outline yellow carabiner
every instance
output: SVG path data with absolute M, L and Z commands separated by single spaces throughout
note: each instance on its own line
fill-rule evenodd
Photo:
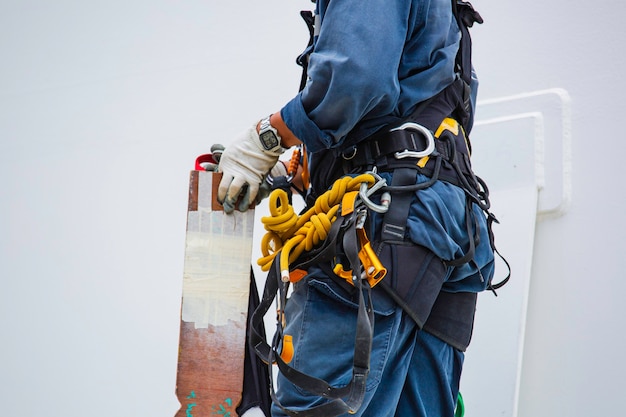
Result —
M 380 282 L 386 275 L 387 271 L 373 249 L 365 233 L 364 229 L 357 229 L 358 236 L 361 244 L 361 248 L 358 255 L 363 266 L 365 274 L 369 283 L 372 288 Z
M 357 229 L 357 232 L 361 248 L 359 251 L 358 255 L 363 267 L 363 273 L 369 284 L 372 288 L 380 282 L 386 275 L 387 271 L 373 249 L 363 229 Z M 352 270 L 345 270 L 342 263 L 336 263 L 333 268 L 333 272 L 338 276 L 344 279 L 352 285 L 354 285 L 353 278 L 354 274 Z

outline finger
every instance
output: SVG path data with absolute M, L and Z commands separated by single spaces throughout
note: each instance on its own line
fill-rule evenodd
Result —
M 222 144 L 215 144 L 211 146 L 210 150 L 212 154 L 213 159 L 217 162 L 219 163 L 220 160 L 222 155 L 225 148 Z
M 230 214 L 234 211 L 235 207 L 235 205 L 228 200 L 226 200 L 222 205 L 225 214 Z
M 228 204 L 234 206 L 236 205 L 236 203 L 240 196 L 245 190 L 246 183 L 245 179 L 238 177 L 234 177 L 229 186 L 224 200 L 224 204 Z
M 239 210 L 243 212 L 247 210 L 251 204 L 251 203 L 255 201 L 257 195 L 259 190 L 259 184 L 248 184 L 247 188 L 241 199 L 239 206 Z
M 247 186 L 246 189 L 242 194 L 242 196 L 239 200 L 238 209 L 240 212 L 244 212 L 248 210 L 250 206 L 249 192 L 248 191 Z
M 242 192 L 242 196 L 239 203 L 238 207 L 239 211 L 244 212 L 249 209 L 250 205 L 255 202 L 257 195 L 258 197 L 260 185 L 258 184 L 247 184 L 246 189 Z
M 255 200 L 255 204 L 259 204 L 261 201 L 269 196 L 272 190 L 272 186 L 265 180 L 261 183 Z
M 232 181 L 233 181 L 234 177 L 232 175 L 228 175 L 224 174 L 219 184 L 218 189 L 218 194 L 217 199 L 220 204 L 223 204 L 227 194 Z

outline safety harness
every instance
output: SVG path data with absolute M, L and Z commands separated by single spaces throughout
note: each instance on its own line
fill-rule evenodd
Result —
M 473 261 L 475 247 L 479 244 L 477 221 L 472 205 L 477 204 L 486 215 L 491 246 L 496 253 L 491 226 L 498 219 L 490 212 L 489 193 L 486 184 L 472 172 L 470 161 L 471 148 L 464 129 L 470 119 L 471 42 L 468 30 L 475 22 L 482 23 L 482 19 L 469 3 L 458 0 L 452 0 L 453 11 L 462 35 L 457 61 L 457 80 L 440 93 L 419 105 L 409 117 L 377 134 L 342 151 L 331 169 L 323 170 L 328 175 L 311 177 L 312 192 L 307 200 L 307 208 L 301 216 L 294 213 L 286 192 L 279 186 L 270 196 L 270 216 L 262 220 L 267 231 L 262 242 L 263 257 L 259 261 L 268 276 L 260 304 L 250 317 L 249 345 L 269 367 L 271 397 L 274 403 L 289 416 L 332 417 L 347 413 L 355 414 L 363 402 L 368 374 L 374 324 L 371 289 L 378 285 L 424 329 L 461 350 L 465 350 L 470 340 L 476 299 L 476 293 L 445 293 L 434 285 L 415 288 L 422 293 L 432 290 L 432 303 L 425 308 L 392 287 L 383 279 L 387 272 L 376 251 L 372 249 L 364 228 L 369 210 L 384 214 L 381 242 L 404 242 L 406 233 L 406 220 L 415 192 L 431 186 L 439 180 L 448 182 L 464 190 L 466 197 L 466 228 L 470 244 L 461 257 L 446 261 L 444 266 L 459 266 Z M 299 282 L 313 264 L 358 298 L 355 347 L 351 382 L 344 386 L 336 387 L 323 380 L 301 372 L 289 365 L 293 355 L 291 336 L 284 333 L 286 322 L 284 312 L 290 286 Z M 284 377 L 292 383 L 311 394 L 328 400 L 320 405 L 304 410 L 287 408 L 280 403 L 274 391 L 271 367 L 275 363 Z M 302 89 L 306 80 L 307 54 L 311 51 L 317 27 L 314 16 L 308 12 L 301 12 L 311 34 L 307 50 L 297 61 L 303 68 Z M 263 318 L 276 298 L 277 302 L 276 331 L 271 343 L 267 343 L 263 329 Z M 468 319 L 450 328 L 449 319 L 451 314 Z M 393 173 L 391 185 L 377 174 L 384 171 Z M 508 281 L 510 274 L 498 284 L 488 283 L 488 287 L 494 291 Z M 417 182 L 418 173 L 430 178 L 424 182 Z M 462 415 L 463 404 L 461 400 L 457 405 L 457 415 Z M 371 198 L 375 193 L 378 197 L 375 203 Z
M 386 270 L 379 264 L 368 264 L 370 253 L 362 231 L 367 211 L 365 202 L 369 200 L 367 194 L 376 190 L 377 185 L 385 184 L 369 173 L 355 177 L 346 177 L 336 182 L 334 186 L 318 199 L 318 204 L 299 217 L 294 214 L 284 191 L 275 190 L 270 197 L 270 206 L 274 212 L 272 216 L 263 219 L 269 238 L 265 240 L 264 257 L 260 261 L 264 269 L 269 269 L 265 288 L 260 304 L 251 317 L 250 343 L 259 357 L 269 364 L 276 363 L 281 373 L 290 381 L 313 395 L 329 399 L 327 403 L 305 410 L 293 410 L 282 406 L 271 387 L 271 395 L 273 402 L 290 416 L 336 416 L 346 413 L 355 413 L 360 406 L 364 396 L 369 367 L 374 321 L 370 288 L 385 276 Z M 296 283 L 304 276 L 304 272 L 312 265 L 329 265 L 334 263 L 346 278 L 343 285 L 352 285 L 358 295 L 358 308 L 352 378 L 348 386 L 334 387 L 322 380 L 303 373 L 288 365 L 294 352 L 289 335 L 282 334 L 285 324 L 284 310 L 290 283 Z M 264 315 L 277 297 L 277 329 L 270 347 L 261 333 Z M 288 272 L 282 265 L 290 258 L 297 258 L 289 263 Z M 316 240 L 320 243 L 317 247 L 308 249 Z M 279 251 L 269 253 L 268 245 Z M 366 270 L 361 269 L 363 264 L 368 265 Z

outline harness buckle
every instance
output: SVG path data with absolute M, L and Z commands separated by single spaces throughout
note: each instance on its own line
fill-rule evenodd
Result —
M 406 149 L 403 151 L 394 152 L 396 153 L 394 155 L 396 159 L 401 159 L 409 157 L 414 158 L 420 158 L 431 155 L 435 149 L 435 140 L 433 135 L 431 131 L 425 127 L 417 123 L 413 122 L 407 122 L 396 128 L 390 130 L 390 132 L 401 130 L 415 130 L 424 135 L 427 140 L 427 145 L 425 149 L 421 151 L 415 151 Z

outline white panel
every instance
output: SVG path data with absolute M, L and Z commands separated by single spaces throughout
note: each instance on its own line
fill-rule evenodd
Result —
M 512 277 L 509 283 L 498 291 L 498 298 L 488 291 L 479 297 L 473 341 L 467 352 L 465 367 L 461 383 L 461 391 L 465 400 L 467 417 L 498 416 L 512 417 L 517 416 L 528 298 L 537 213 L 546 215 L 563 213 L 569 203 L 570 194 L 569 171 L 569 99 L 563 90 L 548 90 L 481 102 L 477 113 L 481 118 L 477 119 L 472 135 L 474 168 L 477 174 L 486 180 L 491 190 L 492 209 L 502 224 L 494 225 L 497 247 L 511 265 Z M 506 274 L 507 269 L 503 262 L 497 261 L 495 282 Z
M 537 191 L 535 184 L 494 192 L 492 200 L 496 206 L 498 217 L 504 226 L 495 225 L 495 230 L 498 248 L 510 264 L 512 269 L 512 278 L 505 286 L 497 291 L 497 298 L 490 292 L 483 293 L 479 296 L 473 340 L 467 352 L 461 384 L 461 391 L 464 397 L 466 406 L 466 417 L 502 416 L 512 417 L 517 415 L 517 411 L 528 294 L 534 238 L 534 229 L 536 217 Z M 507 269 L 499 262 L 497 266 L 496 279 Z
M 519 380 L 523 347 L 525 321 L 539 189 L 544 182 L 545 175 L 543 169 L 544 117 L 541 111 L 528 111 L 513 114 L 497 115 L 489 114 L 490 118 L 477 120 L 472 134 L 474 170 L 490 185 L 492 210 L 502 223 L 494 225 L 497 247 L 511 265 L 513 275 L 511 281 L 498 292 L 498 298 L 488 292 L 480 295 L 477 310 L 473 341 L 468 350 L 461 386 L 461 391 L 465 399 L 467 416 L 516 416 L 519 392 Z M 504 263 L 498 260 L 494 281 L 498 281 L 509 272 Z
M 536 121 L 532 138 L 528 137 L 519 143 L 522 147 L 535 140 L 535 149 L 536 179 L 539 190 L 538 208 L 540 216 L 560 215 L 567 209 L 571 202 L 571 100 L 569 95 L 564 89 L 554 88 L 481 101 L 478 102 L 476 127 L 472 133 L 472 141 L 481 140 L 480 127 L 518 119 L 532 118 Z M 479 161 L 484 172 L 489 173 L 497 168 L 498 161 L 491 160 L 483 164 Z M 509 147 L 509 152 L 519 151 L 507 140 L 500 144 Z M 476 147 L 481 152 L 490 154 L 490 150 L 481 146 L 478 141 Z M 506 136 L 516 135 L 515 127 L 511 126 L 511 131 L 502 133 Z M 494 178 L 500 176 L 496 170 Z M 507 188 L 505 176 L 503 185 Z

